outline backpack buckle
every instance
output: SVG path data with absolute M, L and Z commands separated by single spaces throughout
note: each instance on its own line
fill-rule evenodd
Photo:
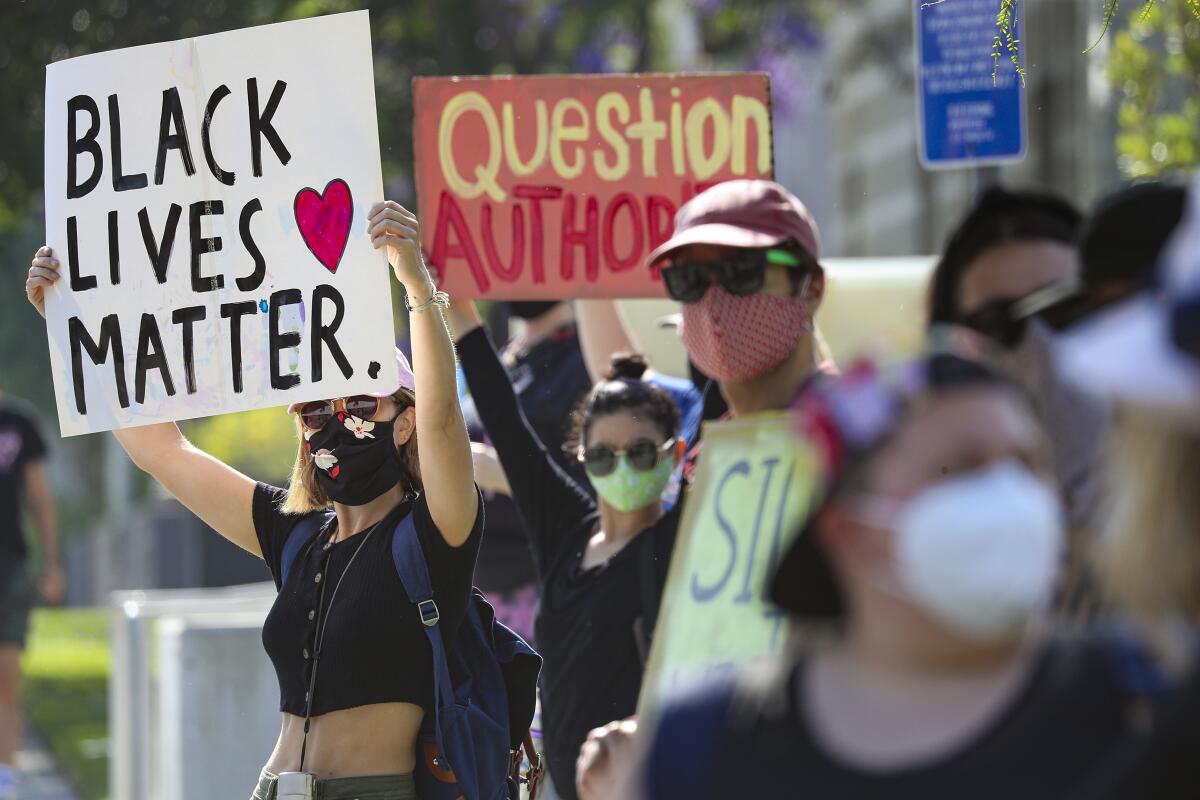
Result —
M 434 600 L 428 599 L 417 604 L 421 619 L 424 625 L 428 627 L 433 627 L 437 625 L 440 619 L 440 614 L 437 606 Z

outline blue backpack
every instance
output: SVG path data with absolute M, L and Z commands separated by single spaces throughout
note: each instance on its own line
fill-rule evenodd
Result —
M 541 657 L 519 636 L 495 619 L 494 610 L 478 590 L 473 590 L 465 616 L 453 642 L 444 642 L 425 557 L 410 513 L 394 527 L 391 549 L 395 566 L 408 599 L 417 607 L 434 659 L 434 714 L 425 716 L 419 740 L 415 776 L 419 796 L 425 800 L 518 800 L 520 782 L 527 782 L 535 794 L 544 769 L 530 739 Z M 286 578 L 297 555 L 313 540 L 333 514 L 313 514 L 297 524 L 284 544 L 280 575 Z M 522 747 L 530 765 L 527 775 L 521 778 Z

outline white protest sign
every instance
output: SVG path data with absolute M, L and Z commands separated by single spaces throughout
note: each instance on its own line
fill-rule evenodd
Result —
M 383 252 L 374 250 L 364 228 L 367 209 L 383 198 L 368 13 L 364 10 L 74 58 L 47 67 L 45 169 L 47 241 L 61 264 L 62 278 L 47 299 L 47 326 L 61 432 L 70 435 L 396 388 L 397 379 L 389 272 Z

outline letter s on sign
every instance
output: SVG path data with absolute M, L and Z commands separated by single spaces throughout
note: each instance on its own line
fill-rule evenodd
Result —
M 506 192 L 495 182 L 500 169 L 502 154 L 499 122 L 490 104 L 480 92 L 468 91 L 454 96 L 443 108 L 438 130 L 438 154 L 444 177 L 449 188 L 456 194 L 465 199 L 475 199 L 485 192 L 496 202 L 504 202 L 507 198 Z M 475 182 L 471 183 L 462 177 L 454 157 L 453 140 L 454 129 L 460 117 L 469 112 L 477 112 L 485 125 L 488 141 L 486 164 L 475 166 Z
M 698 574 L 693 573 L 691 584 L 692 598 L 698 603 L 706 603 L 711 601 L 723 590 L 732 574 L 737 563 L 738 549 L 737 535 L 726 516 L 722 512 L 721 500 L 725 497 L 727 484 L 735 475 L 748 476 L 751 471 L 749 463 L 744 459 L 733 464 L 720 479 L 715 496 L 713 513 L 721 530 L 728 542 L 729 552 L 727 563 L 721 577 L 710 586 L 702 586 Z

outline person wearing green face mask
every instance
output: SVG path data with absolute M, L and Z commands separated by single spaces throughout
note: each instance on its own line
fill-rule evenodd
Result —
M 586 395 L 577 414 L 574 456 L 580 460 L 599 498 L 595 499 L 562 469 L 533 431 L 522 412 L 512 386 L 471 302 L 451 303 L 449 320 L 465 376 L 481 419 L 495 447 L 528 534 L 543 594 L 534 629 L 543 656 L 542 705 L 545 748 L 550 774 L 561 798 L 575 800 L 575 760 L 590 729 L 635 713 L 645 659 L 679 523 L 679 504 L 664 514 L 662 494 L 684 453 L 678 409 L 666 390 L 642 380 L 646 362 L 637 356 L 614 356 L 609 374 Z

